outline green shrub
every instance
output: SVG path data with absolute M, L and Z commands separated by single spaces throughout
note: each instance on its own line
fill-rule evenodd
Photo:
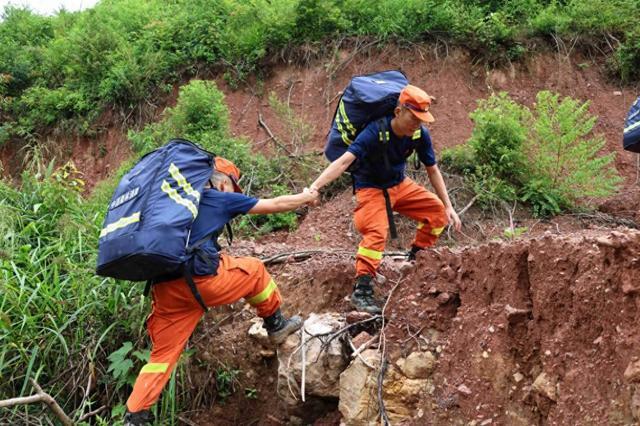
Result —
M 480 201 L 487 205 L 501 200 L 508 201 L 520 200 L 532 206 L 535 216 L 558 214 L 594 197 L 604 197 L 614 192 L 621 180 L 613 166 L 614 153 L 598 156 L 605 144 L 604 137 L 591 135 L 596 119 L 588 114 L 588 102 L 584 103 L 543 90 L 537 96 L 535 108 L 531 110 L 514 102 L 504 93 L 479 102 L 479 108 L 470 114 L 475 126 L 468 144 L 443 152 L 443 163 L 463 174 L 477 193 Z
M 537 94 L 535 109 L 534 136 L 527 145 L 528 156 L 532 159 L 530 167 L 536 185 L 530 188 L 539 187 L 555 198 L 560 209 L 574 207 L 580 199 L 591 197 L 604 197 L 613 194 L 621 180 L 613 164 L 615 156 L 614 152 L 602 156 L 598 155 L 605 145 L 604 136 L 591 136 L 597 118 L 588 113 L 589 102 L 583 103 L 569 97 L 561 98 L 559 94 L 555 94 L 548 91 L 543 91 Z
M 614 72 L 618 74 L 622 81 L 627 82 L 637 81 L 640 77 L 640 31 L 627 33 L 626 39 L 622 42 L 612 58 L 611 57 L 610 63 L 613 67 Z
M 491 170 L 490 174 L 515 185 L 521 184 L 526 175 L 526 169 L 527 159 L 523 151 L 523 145 L 530 135 L 528 124 L 532 118 L 528 109 L 512 101 L 505 92 L 484 100 L 479 101 L 477 109 L 469 115 L 475 124 L 469 143 L 474 153 L 477 163 L 487 167 Z

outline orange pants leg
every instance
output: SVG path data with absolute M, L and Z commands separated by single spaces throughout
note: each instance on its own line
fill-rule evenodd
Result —
M 393 209 L 401 214 L 418 221 L 416 237 L 411 245 L 420 248 L 425 248 L 434 245 L 448 222 L 444 205 L 437 195 L 430 192 L 410 179 L 406 177 L 401 183 L 390 190 L 390 194 L 395 201 Z
M 356 257 L 356 276 L 367 275 L 375 276 L 377 270 L 381 262 L 386 242 L 389 227 L 384 198 L 382 190 L 373 188 L 364 188 L 356 191 L 357 205 L 354 214 L 354 220 L 356 228 L 362 235 L 362 239 L 359 245 Z
M 128 411 L 135 412 L 148 409 L 157 401 L 173 370 L 190 336 L 197 325 L 203 313 L 202 309 L 195 299 L 184 278 L 153 285 L 153 310 L 146 324 L 153 345 L 149 362 L 141 370 L 127 403 Z M 207 306 L 215 306 L 233 303 L 244 297 L 256 309 L 260 317 L 267 317 L 274 313 L 280 306 L 282 300 L 277 287 L 264 266 L 257 258 L 234 258 L 221 253 L 217 275 L 194 277 L 197 287 Z

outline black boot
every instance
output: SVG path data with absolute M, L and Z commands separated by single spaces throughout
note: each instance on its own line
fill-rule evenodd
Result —
M 271 343 L 278 345 L 284 342 L 288 336 L 301 328 L 303 324 L 302 318 L 296 315 L 288 319 L 283 316 L 279 308 L 275 313 L 268 317 L 265 317 L 263 326 L 267 331 Z
M 374 292 L 373 287 L 371 284 L 372 276 L 368 275 L 362 275 L 357 277 L 353 292 L 351 296 L 351 303 L 357 310 L 374 314 L 379 314 L 383 311 L 380 306 L 380 302 L 374 297 Z
M 124 426 L 142 426 L 151 425 L 155 419 L 153 414 L 148 410 L 143 410 L 136 412 L 129 412 L 128 409 L 124 417 Z
M 414 246 L 413 245 L 407 255 L 407 260 L 410 261 L 414 261 L 416 260 L 416 256 L 419 251 L 423 250 L 424 249 Z

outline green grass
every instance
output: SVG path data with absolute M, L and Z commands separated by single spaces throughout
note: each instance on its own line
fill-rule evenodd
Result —
M 523 57 L 529 46 L 540 45 L 540 38 L 548 40 L 550 46 L 555 46 L 555 39 L 576 40 L 577 46 L 607 53 L 612 72 L 625 81 L 637 81 L 640 52 L 635 0 L 491 0 L 382 0 L 374 2 L 362 0 L 102 0 L 94 9 L 76 13 L 62 12 L 54 17 L 42 17 L 20 8 L 6 7 L 0 28 L 0 143 L 10 139 L 31 141 L 54 126 L 63 130 L 91 134 L 95 119 L 108 106 L 126 112 L 162 96 L 170 85 L 207 68 L 226 71 L 227 80 L 235 84 L 250 76 L 261 76 L 264 60 L 307 42 L 327 47 L 329 40 L 358 36 L 373 37 L 381 41 L 400 39 L 414 41 L 439 39 L 468 48 L 479 58 L 491 63 L 513 60 Z

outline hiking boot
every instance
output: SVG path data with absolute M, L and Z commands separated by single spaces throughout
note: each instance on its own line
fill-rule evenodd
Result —
M 358 277 L 357 277 L 353 292 L 350 299 L 351 303 L 357 310 L 374 314 L 380 314 L 382 311 L 380 303 L 374 296 L 373 286 L 371 284 L 372 276 L 368 275 L 363 275 Z
M 287 337 L 302 327 L 303 321 L 301 317 L 296 315 L 288 319 L 284 317 L 279 308 L 275 313 L 268 317 L 264 318 L 264 327 L 267 331 L 270 342 L 275 345 L 279 345 L 285 341 Z
M 416 256 L 419 251 L 423 250 L 424 249 L 414 246 L 412 246 L 410 250 L 407 254 L 407 260 L 410 261 L 414 261 L 416 260 Z
M 129 412 L 128 409 L 124 417 L 124 426 L 142 426 L 151 425 L 154 421 L 154 415 L 148 410 L 143 410 L 136 412 Z

